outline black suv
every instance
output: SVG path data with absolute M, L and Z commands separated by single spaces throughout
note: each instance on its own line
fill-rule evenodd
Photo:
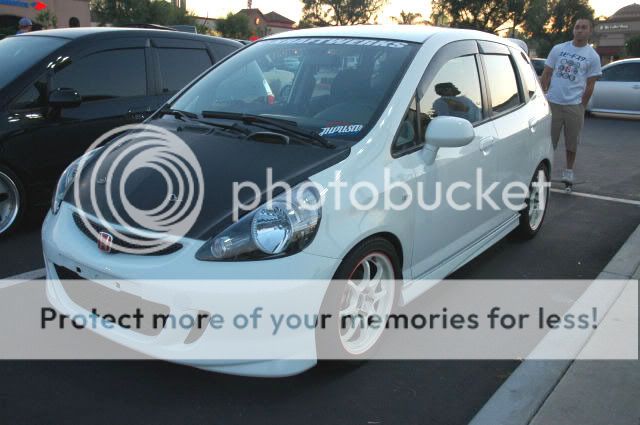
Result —
M 0 236 L 15 228 L 27 204 L 44 204 L 49 202 L 55 182 L 66 166 L 79 156 L 101 135 L 113 128 L 142 121 L 199 74 L 230 53 L 242 47 L 241 43 L 226 39 L 172 31 L 113 28 L 76 28 L 42 31 L 6 38 L 0 41 L 0 167 Z

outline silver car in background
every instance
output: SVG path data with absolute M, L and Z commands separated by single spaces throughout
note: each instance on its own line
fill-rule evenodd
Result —
M 601 113 L 640 116 L 640 58 L 634 58 L 617 61 L 604 66 L 602 70 L 603 74 L 600 80 L 596 82 L 594 93 L 587 107 L 587 111 L 591 113 Z

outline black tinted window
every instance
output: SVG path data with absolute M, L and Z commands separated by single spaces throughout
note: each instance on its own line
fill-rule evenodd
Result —
M 78 91 L 84 101 L 98 100 L 122 97 L 141 96 L 146 94 L 146 69 L 144 49 L 124 49 L 99 52 L 72 62 L 71 64 L 56 73 L 52 81 L 52 90 L 56 88 L 72 88 Z
M 51 37 L 37 36 L 17 36 L 6 38 L 0 42 L 0 88 L 4 87 L 5 85 L 19 76 L 30 67 L 47 56 L 55 50 L 68 42 L 68 40 Z
M 478 122 L 483 119 L 481 89 L 475 56 L 464 56 L 449 61 L 440 69 L 420 101 L 421 125 L 421 132 L 424 133 L 430 120 L 439 116 L 453 116 L 466 119 L 472 123 Z
M 159 48 L 157 51 L 159 60 L 161 76 L 161 88 L 164 93 L 171 92 L 176 92 L 181 89 L 206 69 L 212 65 L 211 59 L 205 50 L 191 49 Z
M 509 56 L 503 55 L 483 55 L 487 74 L 493 113 L 501 113 L 519 105 L 521 103 L 516 76 Z
M 629 82 L 640 82 L 640 63 L 627 63 L 625 64 L 620 64 L 609 68 L 603 71 L 603 80 L 606 81 Z
M 43 107 L 46 105 L 47 93 L 47 84 L 46 77 L 43 76 L 34 83 L 29 86 L 11 105 L 11 109 L 30 109 Z

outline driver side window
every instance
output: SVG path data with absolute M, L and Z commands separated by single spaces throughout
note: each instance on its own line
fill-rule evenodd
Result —
M 46 76 L 43 75 L 32 84 L 29 85 L 14 101 L 11 106 L 11 110 L 21 110 L 36 109 L 45 107 L 47 103 L 47 81 Z
M 431 120 L 440 116 L 451 116 L 465 119 L 473 124 L 483 119 L 483 112 L 481 90 L 478 70 L 475 55 L 471 55 L 455 58 L 447 62 L 439 71 L 420 100 L 420 116 L 421 120 L 420 133 L 424 134 Z
M 393 154 L 399 155 L 420 145 L 424 142 L 424 135 L 431 120 L 440 116 L 452 116 L 465 119 L 473 124 L 484 119 L 480 81 L 475 55 L 471 55 L 455 58 L 445 63 L 435 76 L 417 105 L 415 97 L 407 111 L 396 136 L 392 150 Z

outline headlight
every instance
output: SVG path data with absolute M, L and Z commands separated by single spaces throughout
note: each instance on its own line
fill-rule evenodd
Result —
M 102 147 L 93 150 L 83 155 L 68 166 L 62 174 L 57 184 L 52 201 L 51 210 L 54 215 L 58 213 L 61 204 L 73 182 L 76 176 L 77 171 L 80 164 L 83 163 L 83 168 L 89 160 L 102 150 Z
M 309 245 L 315 236 L 321 217 L 320 195 L 317 189 L 308 182 L 277 197 L 270 202 L 251 212 L 206 243 L 198 252 L 196 256 L 199 260 L 217 261 L 234 260 L 238 261 L 263 259 L 269 257 L 290 255 L 300 251 Z

